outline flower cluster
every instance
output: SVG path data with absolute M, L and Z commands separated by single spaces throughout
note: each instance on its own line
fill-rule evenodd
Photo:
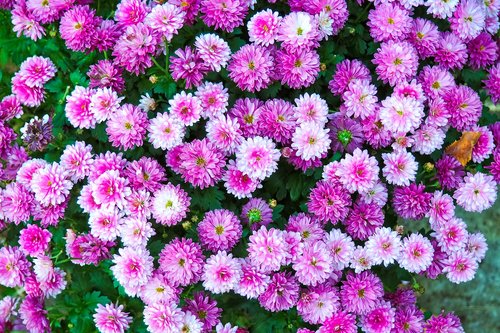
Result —
M 444 276 L 454 284 L 472 280 L 487 251 L 486 236 L 470 230 L 455 209 L 481 213 L 496 202 L 500 170 L 500 123 L 484 116 L 483 91 L 491 105 L 500 101 L 500 65 L 498 61 L 498 4 L 473 0 L 369 2 L 356 20 L 365 19 L 372 52 L 355 60 L 329 54 L 359 28 L 345 27 L 349 14 L 346 0 L 289 0 L 286 5 L 243 0 L 179 0 L 162 1 L 122 0 L 107 18 L 91 1 L 0 1 L 0 7 L 11 10 L 13 31 L 37 42 L 56 26 L 67 50 L 93 55 L 87 77 L 70 86 L 60 100 L 59 114 L 34 115 L 33 108 L 47 109 L 45 85 L 52 79 L 63 80 L 49 57 L 29 56 L 11 79 L 11 93 L 0 100 L 0 230 L 20 230 L 17 239 L 0 248 L 0 285 L 17 289 L 16 297 L 7 296 L 0 300 L 0 331 L 11 329 L 48 333 L 56 322 L 70 320 L 63 311 L 53 317 L 44 304 L 62 298 L 76 283 L 63 268 L 103 270 L 122 296 L 119 303 L 97 301 L 92 308 L 95 327 L 102 333 L 124 333 L 141 318 L 147 332 L 248 332 L 222 320 L 222 313 L 232 313 L 223 296 L 232 295 L 268 313 L 296 309 L 295 331 L 304 332 L 385 333 L 424 332 L 464 332 L 457 315 L 443 312 L 426 319 L 417 302 L 417 293 L 408 280 L 388 289 L 376 271 L 427 280 Z M 481 94 L 456 74 L 465 68 L 472 73 L 484 71 Z M 406 231 L 407 224 L 418 224 L 426 233 Z M 63 130 L 74 133 L 74 140 L 61 140 Z M 57 125 L 60 140 L 51 147 Z M 327 64 L 333 65 L 326 80 Z

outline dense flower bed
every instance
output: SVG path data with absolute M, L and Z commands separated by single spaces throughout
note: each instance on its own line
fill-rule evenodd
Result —
M 500 65 L 498 61 L 499 2 L 471 0 L 397 0 L 393 1 L 297 0 L 172 0 L 166 1 L 0 0 L 0 65 L 0 157 L 2 162 L 0 172 L 0 331 L 5 332 L 191 332 L 446 333 L 464 332 L 459 318 L 451 312 L 427 313 L 418 306 L 421 280 L 442 278 L 458 284 L 472 280 L 488 248 L 484 237 L 455 215 L 455 206 L 480 213 L 495 203 L 500 175 L 500 123 L 493 111 L 500 96 Z

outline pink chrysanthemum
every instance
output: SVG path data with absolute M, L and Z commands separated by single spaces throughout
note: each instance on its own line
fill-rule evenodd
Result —
M 130 324 L 132 321 L 132 317 L 129 316 L 129 313 L 123 311 L 124 307 L 123 305 L 106 304 L 105 306 L 99 303 L 93 315 L 95 324 L 99 331 L 103 333 L 124 333 L 128 329 Z
M 492 102 L 496 104 L 500 99 L 500 63 L 499 63 L 489 69 L 488 75 L 486 80 L 483 81 L 486 90 L 490 96 Z
M 403 218 L 408 219 L 419 220 L 423 218 L 430 208 L 430 202 L 432 195 L 425 192 L 425 185 L 412 183 L 408 186 L 400 186 L 395 188 L 393 199 L 393 207 L 396 213 Z
M 467 211 L 480 212 L 491 207 L 497 198 L 497 185 L 492 176 L 479 172 L 474 175 L 468 173 L 463 183 L 459 185 L 453 196 L 459 205 Z
M 352 193 L 356 191 L 361 192 L 365 192 L 371 189 L 375 184 L 378 179 L 379 168 L 376 160 L 373 156 L 369 156 L 368 151 L 357 148 L 352 154 L 347 154 L 341 161 L 338 169 L 335 174 L 340 177 L 339 179 L 346 189 Z
M 381 3 L 371 10 L 368 16 L 368 22 L 367 24 L 370 29 L 370 34 L 376 42 L 383 42 L 389 40 L 403 40 L 410 31 L 412 21 L 408 11 L 402 8 L 398 4 L 386 3 Z
M 238 284 L 235 288 L 236 293 L 249 299 L 254 299 L 260 296 L 266 289 L 270 281 L 270 277 L 266 274 L 262 273 L 247 260 L 243 260 L 241 263 L 242 272 L 241 273 L 241 278 Z
M 282 84 L 287 85 L 291 88 L 296 89 L 309 87 L 311 85 L 316 81 L 320 71 L 320 61 L 318 53 L 313 49 L 302 48 L 292 52 L 285 50 L 278 51 L 276 55 L 276 73 L 280 79 Z
M 452 198 L 447 194 L 445 194 L 441 191 L 436 191 L 431 201 L 429 212 L 425 215 L 430 218 L 429 219 L 432 228 L 435 229 L 434 226 L 442 225 L 452 218 L 454 216 L 455 206 Z
M 267 87 L 271 82 L 275 64 L 270 52 L 265 47 L 253 44 L 243 45 L 236 53 L 235 52 L 232 56 L 228 66 L 229 76 L 236 84 L 240 89 L 252 92 L 259 91 Z
M 21 287 L 25 281 L 26 278 L 30 272 L 30 263 L 25 256 L 18 247 L 5 246 L 5 247 L 0 248 L 0 284 L 4 286 L 13 288 L 16 287 Z
M 146 112 L 139 108 L 130 104 L 125 104 L 116 112 L 112 114 L 106 124 L 107 126 L 106 131 L 113 146 L 126 150 L 131 149 L 137 146 L 142 146 L 146 132 L 146 128 L 148 124 L 148 120 Z
M 318 241 L 312 242 L 312 241 L 305 246 L 294 261 L 292 266 L 296 273 L 295 275 L 300 283 L 310 286 L 315 286 L 326 281 L 332 271 L 332 262 L 329 253 L 325 244 L 323 241 Z
M 120 93 L 124 88 L 125 83 L 122 76 L 123 70 L 115 65 L 112 61 L 108 60 L 99 60 L 97 63 L 90 66 L 87 75 L 90 79 L 89 88 L 104 88 L 108 87 Z
M 330 317 L 340 308 L 338 293 L 337 289 L 333 287 L 330 284 L 326 283 L 317 286 L 308 288 L 306 291 L 302 292 L 300 298 L 297 303 L 297 310 L 299 314 L 303 319 L 305 321 L 311 324 L 318 324 L 323 322 Z
M 71 181 L 69 180 L 67 171 L 56 162 L 38 170 L 33 176 L 31 183 L 31 190 L 34 192 L 36 200 L 45 206 L 59 204 L 65 201 L 73 185 Z
M 258 230 L 253 232 L 249 237 L 248 252 L 249 253 L 248 257 L 251 263 L 263 272 L 278 271 L 285 260 L 287 255 L 286 250 L 286 245 L 283 231 L 272 228 L 268 230 L 263 226 Z
M 393 135 L 397 133 L 406 133 L 414 130 L 420 125 L 421 121 L 424 116 L 423 105 L 415 99 L 411 97 L 391 96 L 382 101 L 382 106 L 380 109 L 380 119 L 385 128 L 393 133 Z
M 452 0 L 444 2 L 445 1 L 437 0 L 426 0 L 425 4 L 428 8 L 427 7 L 427 12 L 428 14 L 432 14 L 434 17 L 444 19 L 450 17 L 455 9 L 459 1 L 460 0 Z
M 232 254 L 228 254 L 224 251 L 219 251 L 218 253 L 208 258 L 205 264 L 202 279 L 204 288 L 216 294 L 225 293 L 235 288 L 240 280 L 241 276 L 241 264 L 237 258 L 233 258 Z
M 472 161 L 476 163 L 481 163 L 490 156 L 493 151 L 495 147 L 493 135 L 491 131 L 487 127 L 483 126 L 484 127 L 480 127 L 474 128 L 474 131 L 481 133 L 480 137 L 474 146 L 472 152 Z
M 444 262 L 443 273 L 446 273 L 447 278 L 452 282 L 457 284 L 466 282 L 472 280 L 474 277 L 478 267 L 478 263 L 470 254 L 464 251 L 457 251 L 450 254 L 448 258 Z
M 434 250 L 429 240 L 420 234 L 413 234 L 403 239 L 402 250 L 398 259 L 398 262 L 401 267 L 412 273 L 419 273 L 426 270 L 431 265 L 433 260 Z
M 242 99 L 237 99 L 232 109 L 230 109 L 229 114 L 237 119 L 240 125 L 241 131 L 242 129 L 243 136 L 248 137 L 258 135 L 260 134 L 260 115 L 262 111 L 264 103 L 257 99 L 253 98 L 246 98 Z
M 203 34 L 196 37 L 195 43 L 196 49 L 201 58 L 207 65 L 211 70 L 218 72 L 227 65 L 231 55 L 231 51 L 226 41 L 218 36 L 214 34 Z
M 291 273 L 282 272 L 273 274 L 273 275 L 269 284 L 264 293 L 259 296 L 259 302 L 262 307 L 269 311 L 274 312 L 287 310 L 293 307 L 299 299 L 299 284 L 291 274 Z
M 239 171 L 234 160 L 230 160 L 227 166 L 227 170 L 223 176 L 224 185 L 228 193 L 232 194 L 236 197 L 240 199 L 247 197 L 251 197 L 252 194 L 256 189 L 261 187 L 260 182 Z
M 139 247 L 125 247 L 118 250 L 119 253 L 114 255 L 113 260 L 114 265 L 110 268 L 117 281 L 124 287 L 126 292 L 131 296 L 135 296 L 137 290 L 136 289 L 147 283 L 147 282 L 152 275 L 153 269 L 153 259 L 147 250 Z
M 458 251 L 464 248 L 467 241 L 468 233 L 466 229 L 466 225 L 462 219 L 458 218 L 452 218 L 443 224 L 435 226 L 436 229 L 434 233 L 430 234 L 437 240 L 439 246 L 442 250 L 448 254 Z
M 268 9 L 257 13 L 248 21 L 247 25 L 249 37 L 249 41 L 260 45 L 267 46 L 274 43 L 277 37 L 278 30 L 281 19 L 278 12 L 274 12 L 270 9 Z
M 311 216 L 307 214 L 303 213 L 298 214 L 290 217 L 287 223 L 286 227 L 286 231 L 291 232 L 298 232 L 302 241 L 307 242 L 311 241 L 315 242 L 323 239 L 325 232 L 322 227 L 320 223 Z
M 356 59 L 354 60 L 349 60 L 347 59 L 337 64 L 336 71 L 333 76 L 331 81 L 329 83 L 329 88 L 333 94 L 338 95 L 342 95 L 347 89 L 350 83 L 354 80 L 360 79 L 363 80 L 367 80 L 371 79 L 370 71 L 368 69 L 362 62 Z
M 180 155 L 181 162 L 180 167 L 180 172 L 185 181 L 189 182 L 194 186 L 200 187 L 201 189 L 212 186 L 222 178 L 223 167 L 225 166 L 225 159 L 223 153 L 219 150 L 206 138 L 202 140 L 196 139 L 189 143 L 182 146 L 182 149 Z
M 47 317 L 48 312 L 44 308 L 44 299 L 43 297 L 27 295 L 24 299 L 19 308 L 18 312 L 22 322 L 30 332 L 50 332 L 50 323 Z
M 319 329 L 319 333 L 329 333 L 337 331 L 343 333 L 354 333 L 358 332 L 356 324 L 356 316 L 348 312 L 344 311 L 338 311 L 324 321 L 322 325 Z
M 382 226 L 384 222 L 384 214 L 380 206 L 373 202 L 372 203 L 358 202 L 353 207 L 347 218 L 343 222 L 346 227 L 346 231 L 355 239 L 365 240 L 374 233 L 377 228 Z
M 481 115 L 482 109 L 482 104 L 479 95 L 471 88 L 465 85 L 461 85 L 451 89 L 443 98 L 447 109 L 450 114 L 449 122 L 451 126 L 461 131 L 471 129 L 478 121 Z
M 296 120 L 294 115 L 293 106 L 290 102 L 280 99 L 270 99 L 265 103 L 259 116 L 259 125 L 261 134 L 270 138 L 282 144 L 289 144 L 296 126 Z
M 156 234 L 150 222 L 145 219 L 148 215 L 139 213 L 134 217 L 130 217 L 124 220 L 124 221 L 119 227 L 119 231 L 121 239 L 125 247 L 126 246 L 136 247 L 140 246 L 145 247 L 149 239 Z
M 374 56 L 373 62 L 376 66 L 376 72 L 380 80 L 393 86 L 404 81 L 408 81 L 416 75 L 418 63 L 418 57 L 415 50 L 412 45 L 407 42 L 396 42 L 391 40 L 387 42 L 382 43 Z
M 94 115 L 90 110 L 90 106 L 92 94 L 92 89 L 86 88 L 80 86 L 76 86 L 72 93 L 66 98 L 66 103 L 65 110 L 66 116 L 71 124 L 72 125 L 77 128 L 94 128 L 97 121 Z
M 133 161 L 128 164 L 125 171 L 123 173 L 129 180 L 130 186 L 136 191 L 144 189 L 153 192 L 162 186 L 161 183 L 166 180 L 165 173 L 165 169 L 153 158 L 143 156 L 137 161 Z
M 89 6 L 81 6 L 77 5 L 65 12 L 61 18 L 59 30 L 61 37 L 65 42 L 66 46 L 71 50 L 76 51 L 84 51 L 94 46 L 96 42 L 97 28 L 99 27 L 101 18 L 95 16 L 95 10 L 89 8 Z
M 436 177 L 443 189 L 453 189 L 457 188 L 462 181 L 463 177 L 465 176 L 465 172 L 463 167 L 458 160 L 451 156 L 445 154 L 441 159 L 437 161 L 435 165 L 436 171 Z
M 242 172 L 249 175 L 250 177 L 261 180 L 267 178 L 277 170 L 277 161 L 279 160 L 280 154 L 272 140 L 257 136 L 243 141 L 236 153 L 236 161 L 238 169 Z
M 36 158 L 25 161 L 19 169 L 16 176 L 16 183 L 26 186 L 25 187 L 29 188 L 33 175 L 40 169 L 44 167 L 49 164 L 45 160 Z M 66 168 L 61 161 L 61 165 Z
M 215 117 L 209 120 L 206 125 L 207 136 L 210 141 L 218 148 L 222 150 L 226 153 L 230 154 L 234 153 L 238 146 L 241 142 L 243 138 L 239 123 L 236 119 L 229 116 L 220 115 L 219 117 Z
M 375 265 L 382 264 L 387 267 L 388 265 L 393 263 L 398 257 L 401 251 L 401 240 L 399 235 L 394 231 L 386 227 L 382 227 L 375 230 L 374 234 L 369 237 L 365 244 L 365 246 L 370 256 L 372 256 L 373 264 Z
M 168 113 L 164 112 L 166 113 L 157 114 L 157 116 L 150 121 L 148 128 L 148 133 L 149 141 L 153 146 L 155 148 L 159 148 L 164 150 L 168 150 L 182 143 L 183 138 L 185 134 L 185 128 L 181 122 L 177 118 L 172 116 Z
M 311 191 L 307 205 L 309 211 L 318 218 L 326 222 L 329 221 L 334 224 L 344 219 L 347 215 L 351 201 L 349 193 L 337 182 L 333 182 L 319 181 Z
M 216 117 L 226 112 L 228 104 L 228 100 L 229 96 L 228 92 L 221 82 L 218 83 L 206 82 L 197 88 L 195 95 L 200 99 L 202 108 L 202 116 L 205 118 L 211 118 Z
M 143 22 L 147 15 L 150 10 L 145 1 L 141 0 L 121 0 L 116 9 L 114 18 L 121 26 L 126 27 L 142 22 Z
M 324 239 L 327 248 L 330 252 L 330 255 L 332 259 L 332 268 L 335 270 L 341 270 L 348 266 L 352 256 L 354 249 L 354 243 L 351 238 L 351 237 L 343 233 L 338 229 L 332 229 L 329 234 L 326 235 Z
M 382 154 L 383 159 L 385 165 L 382 171 L 384 176 L 388 182 L 388 183 L 396 185 L 409 185 L 411 181 L 414 181 L 418 167 L 418 163 L 415 161 L 415 157 L 410 153 L 403 150 L 399 150 L 391 153 Z
M 347 89 L 342 96 L 343 100 L 344 100 L 345 114 L 350 117 L 365 119 L 371 114 L 375 112 L 378 99 L 376 95 L 377 91 L 376 87 L 367 80 L 354 80 L 349 84 Z
M 439 333 L 444 332 L 463 333 L 465 332 L 461 325 L 460 319 L 455 314 L 451 313 L 446 314 L 443 312 L 437 316 L 435 315 L 428 319 L 424 326 L 424 331 L 427 333 Z
M 379 300 L 383 295 L 383 286 L 381 280 L 373 273 L 369 271 L 366 271 L 359 274 L 355 274 L 351 272 L 348 273 L 346 279 L 342 284 L 340 294 L 343 307 L 346 311 L 358 314 L 363 314 L 368 312 L 376 307 Z
M 204 75 L 208 72 L 208 66 L 201 58 L 199 53 L 188 45 L 185 49 L 178 48 L 175 52 L 175 56 L 170 56 L 170 64 L 169 68 L 172 78 L 176 81 L 183 79 L 185 80 L 185 86 L 187 90 L 194 86 L 196 87 L 200 85 Z
M 42 254 L 49 249 L 49 243 L 51 239 L 52 235 L 48 230 L 40 228 L 39 226 L 33 224 L 29 224 L 25 229 L 21 230 L 19 240 L 20 248 L 26 253 L 32 256 L 37 256 Z
M 463 40 L 467 41 L 476 37 L 484 29 L 486 16 L 485 9 L 481 2 L 474 0 L 461 0 L 450 19 L 450 29 Z
M 6 222 L 11 222 L 17 225 L 22 222 L 28 221 L 33 210 L 35 202 L 33 194 L 24 185 L 14 182 L 7 185 L 4 190 L 0 190 L 0 218 L 6 220 Z M 42 165 L 41 168 L 45 168 Z
M 63 153 L 60 159 L 61 165 L 68 173 L 72 181 L 76 182 L 83 179 L 89 175 L 91 167 L 93 162 L 92 145 L 85 145 L 85 142 L 81 141 L 76 141 L 73 145 L 69 145 L 65 148 Z
M 395 309 L 390 306 L 392 305 L 388 302 L 381 301 L 376 307 L 365 314 L 361 318 L 361 327 L 365 333 L 390 333 L 394 327 L 395 315 Z
M 174 116 L 185 126 L 190 126 L 197 122 L 200 119 L 202 110 L 201 101 L 195 96 L 190 93 L 186 94 L 184 90 L 183 92 L 177 94 L 169 101 L 170 107 L 170 113 Z
M 179 185 L 175 186 L 169 183 L 155 192 L 152 202 L 152 213 L 157 222 L 169 226 L 179 223 L 186 215 L 189 210 L 190 198 L 188 195 Z
M 417 130 L 415 132 L 412 136 L 414 142 L 412 146 L 412 151 L 417 152 L 423 155 L 429 155 L 435 151 L 441 149 L 444 143 L 446 135 L 446 130 L 434 126 L 428 125 L 423 125 Z
M 177 285 L 186 286 L 190 284 L 198 282 L 200 280 L 203 268 L 203 263 L 204 257 L 200 245 L 194 242 L 190 239 L 183 239 L 176 238 L 164 247 L 160 254 L 159 264 L 159 268 L 173 285 Z
M 120 103 L 123 99 L 123 97 L 118 97 L 118 95 L 115 91 L 110 88 L 98 88 L 92 95 L 89 107 L 90 112 L 91 112 L 98 123 L 102 122 L 110 118 L 112 114 L 118 111 L 120 107 Z
M 490 34 L 483 32 L 467 44 L 469 55 L 469 63 L 473 69 L 477 70 L 481 68 L 485 68 L 489 65 L 494 64 L 497 59 L 498 55 L 498 47 L 496 43 L 493 39 Z
M 38 56 L 34 56 L 26 59 L 21 65 L 19 71 L 20 76 L 27 86 L 32 87 L 41 87 L 51 79 L 53 78 L 57 70 L 55 66 L 49 58 L 40 57 Z
M 250 3 L 248 1 L 240 0 L 201 0 L 201 17 L 203 21 L 207 26 L 222 30 L 226 32 L 232 32 L 237 27 L 241 26 L 245 17 L 248 12 Z
M 113 241 L 120 235 L 119 228 L 122 223 L 122 215 L 114 208 L 100 208 L 102 209 L 91 211 L 89 219 L 89 224 L 91 232 L 93 235 L 104 241 Z
M 15 118 L 19 118 L 23 114 L 23 110 L 20 102 L 16 95 L 12 94 L 4 97 L 0 102 L 0 119 L 7 121 Z
M 171 281 L 168 280 L 167 276 L 156 271 L 146 284 L 143 287 L 141 291 L 140 296 L 144 303 L 148 305 L 153 304 L 158 302 L 167 303 L 172 301 L 174 302 L 178 302 L 178 290 L 171 285 Z
M 183 12 L 181 8 L 169 3 L 165 3 L 161 5 L 156 5 L 152 8 L 151 12 L 147 15 L 144 21 L 154 32 L 158 34 L 168 42 L 170 42 L 175 34 L 177 34 L 179 29 L 181 29 L 184 23 L 185 12 Z
M 294 111 L 297 124 L 308 123 L 313 123 L 319 125 L 324 125 L 328 120 L 327 116 L 328 114 L 328 106 L 325 100 L 321 98 L 319 94 L 312 94 L 306 93 L 301 95 L 295 99 L 295 104 Z
M 234 213 L 228 210 L 222 209 L 217 209 L 206 213 L 204 218 L 198 225 L 197 229 L 201 244 L 206 248 L 214 252 L 222 250 L 231 250 L 239 240 L 241 238 L 242 230 L 241 223 Z
M 485 236 L 481 233 L 476 233 L 468 235 L 467 243 L 465 249 L 473 258 L 475 260 L 479 263 L 483 260 L 486 254 L 488 247 Z
M 468 57 L 467 50 L 465 43 L 458 37 L 454 34 L 450 32 L 442 32 L 441 36 L 434 56 L 435 60 L 438 64 L 446 69 L 461 69 L 466 62 Z
M 305 12 L 292 12 L 281 20 L 278 29 L 277 40 L 282 42 L 282 45 L 290 54 L 295 53 L 300 50 L 316 48 L 318 44 L 319 34 L 317 23 L 313 16 Z
M 96 180 L 91 183 L 92 196 L 96 204 L 111 207 L 117 206 L 118 208 L 122 208 L 125 203 L 125 199 L 131 192 L 129 185 L 128 179 L 122 177 L 118 171 L 114 170 L 108 170 L 100 175 Z
M 211 331 L 216 324 L 220 322 L 220 317 L 223 310 L 217 307 L 217 302 L 202 292 L 195 292 L 192 299 L 185 299 L 186 305 L 183 309 L 184 311 L 188 311 L 196 315 L 197 318 L 202 322 L 204 331 Z
M 34 16 L 25 6 L 21 5 L 19 6 L 15 6 L 12 12 L 12 17 L 13 31 L 16 32 L 17 37 L 23 35 L 35 41 L 45 36 L 45 30 L 38 20 L 36 20 Z
M 317 125 L 309 124 L 305 123 L 296 128 L 292 138 L 292 147 L 296 149 L 296 155 L 307 161 L 313 158 L 320 158 L 323 154 L 327 152 L 331 141 L 328 135 L 329 130 Z
M 425 58 L 433 56 L 436 51 L 440 37 L 440 34 L 437 26 L 432 21 L 422 18 L 415 18 L 412 22 L 412 26 L 409 34 L 408 39 L 415 48 L 420 56 L 420 57 Z
M 183 320 L 183 314 L 181 310 L 177 308 L 177 304 L 173 302 L 167 303 L 162 302 L 158 302 L 153 304 L 146 306 L 144 310 L 144 321 L 148 328 L 151 333 L 176 333 L 181 331 Z

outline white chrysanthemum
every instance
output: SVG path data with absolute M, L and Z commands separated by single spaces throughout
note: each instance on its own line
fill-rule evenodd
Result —
M 148 127 L 149 137 L 149 141 L 156 149 L 161 148 L 159 149 L 167 150 L 172 148 L 182 143 L 185 132 L 185 128 L 183 124 L 175 117 L 173 117 L 167 113 L 161 113 L 163 114 L 158 114 L 155 118 L 151 119 L 150 123 Z
M 320 158 L 325 153 L 326 153 L 330 145 L 331 141 L 328 135 L 329 130 L 312 123 L 304 123 L 297 127 L 292 137 L 292 147 L 296 149 L 296 155 L 307 161 L 313 158 Z
M 377 229 L 373 235 L 369 237 L 369 238 L 365 244 L 365 246 L 371 259 L 372 259 L 374 264 L 384 264 L 385 267 L 393 263 L 398 258 L 401 251 L 401 241 L 400 237 L 397 232 L 393 231 L 390 228 L 384 227 Z
M 276 149 L 276 145 L 270 138 L 257 136 L 256 137 L 245 139 L 240 145 L 236 154 L 236 160 L 237 168 L 242 172 L 252 178 L 262 180 L 268 177 L 276 171 L 278 166 L 277 162 L 280 156 L 280 152 Z

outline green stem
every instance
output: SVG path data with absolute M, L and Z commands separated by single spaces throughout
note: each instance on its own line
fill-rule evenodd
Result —
M 152 60 L 156 67 L 159 69 L 168 76 L 169 76 L 168 70 L 167 72 L 157 61 L 154 57 L 151 57 Z
M 72 258 L 69 258 L 62 260 L 55 263 L 55 265 L 58 265 L 69 262 L 73 259 Z

